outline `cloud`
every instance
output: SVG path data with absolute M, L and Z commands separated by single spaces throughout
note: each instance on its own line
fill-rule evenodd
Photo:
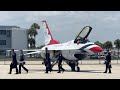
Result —
M 22 28 L 28 28 L 32 25 L 31 24 L 35 22 L 41 25 L 41 21 L 43 20 L 47 20 L 48 24 L 50 28 L 51 32 L 55 38 L 56 39 L 58 39 L 63 42 L 68 40 L 73 39 L 77 32 L 79 32 L 83 27 L 88 25 L 92 27 L 93 29 L 89 37 L 93 41 L 99 40 L 103 41 L 108 39 L 112 40 L 118 38 L 119 38 L 119 34 L 115 34 L 119 32 L 120 28 L 120 11 L 0 11 L 0 25 L 16 25 L 21 27 Z M 43 39 L 42 34 L 43 34 L 41 29 L 39 32 L 40 32 L 38 38 L 38 43 L 41 43 Z M 106 36 L 106 32 L 107 34 L 107 38 L 105 39 L 104 40 L 103 36 Z
M 0 11 L 0 22 L 1 22 L 12 19 L 12 18 L 9 14 L 9 12 L 4 11 Z
M 109 16 L 107 18 L 106 16 L 103 20 L 106 22 L 112 22 L 120 20 L 119 19 L 119 17 Z

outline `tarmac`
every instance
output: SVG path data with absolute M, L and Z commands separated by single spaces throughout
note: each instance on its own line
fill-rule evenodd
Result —
M 0 79 L 120 79 L 120 64 L 113 64 L 112 67 L 112 72 L 111 74 L 107 73 L 103 73 L 105 69 L 105 65 L 103 64 L 79 64 L 80 68 L 80 72 L 72 72 L 70 67 L 66 64 L 63 64 L 63 67 L 66 71 L 62 73 L 57 73 L 58 67 L 56 64 L 53 68 L 53 70 L 50 74 L 50 71 L 47 75 L 45 72 L 45 66 L 41 64 L 37 65 L 25 65 L 25 67 L 29 69 L 29 71 L 27 74 L 22 68 L 22 73 L 20 74 L 15 74 L 15 69 L 13 69 L 12 74 L 8 74 L 9 70 L 9 66 L 8 64 L 6 65 L 0 65 Z

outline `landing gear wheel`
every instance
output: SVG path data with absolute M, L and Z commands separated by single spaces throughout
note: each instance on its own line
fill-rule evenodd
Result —
M 71 65 L 71 70 L 74 71 L 75 71 L 75 63 L 71 63 L 70 67 Z
M 80 67 L 77 67 L 77 72 L 80 72 Z

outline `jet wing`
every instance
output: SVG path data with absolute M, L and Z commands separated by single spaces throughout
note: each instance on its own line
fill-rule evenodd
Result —
M 27 55 L 25 56 L 32 54 L 36 54 L 41 52 L 41 49 L 29 49 L 27 50 L 22 50 L 25 51 L 30 51 L 30 53 L 26 53 L 23 55 Z M 13 51 L 19 52 L 21 50 L 15 50 Z M 7 50 L 7 52 L 10 52 L 12 50 Z
M 76 46 L 78 46 L 79 45 L 74 46 L 74 44 L 72 47 L 68 45 L 63 44 L 65 45 L 59 44 L 56 44 L 52 45 L 48 45 L 46 46 L 41 49 L 27 50 L 22 50 L 25 51 L 33 51 L 29 53 L 25 53 L 24 55 L 37 54 L 41 53 L 43 50 L 44 52 L 46 47 L 47 47 L 49 51 L 50 50 L 57 50 L 55 51 L 62 50 L 76 50 L 80 48 Z
M 45 49 L 47 46 L 48 50 L 64 50 L 62 51 L 67 50 L 77 50 L 81 48 L 81 47 L 85 45 L 85 44 L 78 45 L 76 44 L 72 44 L 72 42 L 68 42 L 68 43 L 61 44 L 57 44 L 46 46 L 41 49 L 41 50 L 45 50 Z M 74 40 L 73 39 L 73 41 L 74 41 Z
M 34 51 L 36 52 L 32 52 L 24 54 L 25 55 L 36 54 L 41 53 L 41 51 Z
M 22 50 L 25 51 L 37 51 L 41 49 L 25 49 L 27 50 Z M 21 51 L 19 50 L 15 49 L 17 50 L 13 50 L 16 51 Z M 8 52 L 12 50 L 7 50 Z
M 52 48 L 54 47 L 49 47 L 48 50 L 57 50 L 55 51 L 60 50 L 76 50 L 80 48 L 74 47 L 60 47 Z

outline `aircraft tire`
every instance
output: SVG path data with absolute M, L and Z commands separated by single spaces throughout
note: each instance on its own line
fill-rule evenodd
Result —
M 80 72 L 80 67 L 77 67 L 77 72 Z

